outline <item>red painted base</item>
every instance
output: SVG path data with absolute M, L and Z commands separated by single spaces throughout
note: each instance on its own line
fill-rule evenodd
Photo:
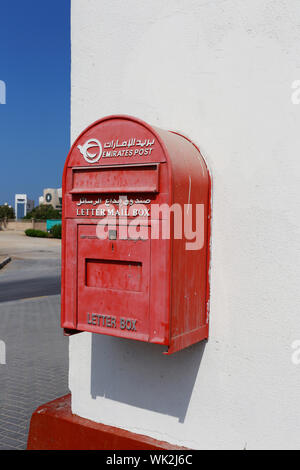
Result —
M 122 429 L 101 424 L 76 416 L 71 413 L 71 395 L 67 395 L 39 407 L 33 414 L 31 420 L 27 448 L 29 450 L 165 450 L 186 449 L 165 442 L 159 441 L 143 435 L 135 434 Z

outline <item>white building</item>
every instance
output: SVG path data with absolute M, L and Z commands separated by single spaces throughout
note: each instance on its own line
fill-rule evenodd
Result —
M 168 357 L 162 354 L 162 347 L 82 332 L 70 338 L 70 364 L 69 385 L 72 395 L 72 411 L 79 416 L 187 447 L 201 449 L 300 448 L 300 410 L 299 401 L 300 379 L 299 351 L 300 337 L 300 220 L 299 216 L 300 188 L 300 108 L 293 96 L 300 74 L 300 6 L 298 0 L 245 0 L 241 2 L 182 0 L 142 2 L 138 0 L 89 0 L 72 0 L 72 68 L 71 129 L 73 141 L 86 126 L 102 116 L 118 113 L 133 115 L 159 127 L 182 132 L 198 144 L 209 165 L 213 180 L 213 212 L 210 315 L 210 337 L 207 344 L 199 344 Z
M 16 219 L 21 219 L 27 215 L 27 213 L 31 212 L 33 210 L 34 206 L 34 200 L 29 200 L 26 194 L 15 194 L 15 213 Z
M 53 188 L 47 188 L 43 190 L 43 196 L 39 196 L 39 205 L 44 204 L 52 205 L 54 209 L 61 210 L 62 208 L 62 189 L 60 188 L 57 189 Z

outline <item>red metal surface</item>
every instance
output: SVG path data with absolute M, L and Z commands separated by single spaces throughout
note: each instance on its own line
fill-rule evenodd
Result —
M 68 334 L 86 331 L 117 336 L 166 345 L 170 354 L 208 337 L 210 206 L 210 176 L 204 160 L 196 146 L 181 135 L 151 127 L 140 120 L 126 116 L 111 116 L 100 120 L 88 127 L 78 138 L 73 145 L 66 161 L 63 178 L 62 296 L 62 325 Z M 198 203 L 203 205 L 203 229 L 204 245 L 198 250 L 186 250 L 186 238 L 176 239 L 171 226 L 171 239 L 153 238 L 154 229 L 162 226 L 164 215 L 154 212 L 156 203 L 170 206 L 175 203 L 183 207 L 189 203 L 192 211 Z M 116 227 L 108 224 L 107 229 L 117 238 L 101 240 L 97 236 L 97 226 L 107 225 L 108 210 L 100 208 L 100 198 L 102 206 L 106 200 L 116 216 Z M 136 220 L 137 212 L 141 228 L 148 234 L 148 239 L 132 240 L 130 236 L 122 236 L 123 229 Z M 120 208 L 127 198 L 126 217 Z M 134 201 L 132 208 L 127 201 Z
M 71 395 L 67 395 L 39 407 L 33 414 L 31 420 L 27 446 L 27 450 L 165 450 L 186 449 L 169 443 L 156 440 L 146 436 L 133 433 L 122 429 L 101 424 L 76 416 L 71 413 Z
M 108 165 L 89 168 L 73 168 L 73 188 L 69 193 L 78 194 L 113 193 L 115 194 L 120 191 L 130 193 L 149 192 L 154 193 L 158 192 L 159 176 L 159 164 L 155 165 L 142 164 L 140 165 Z

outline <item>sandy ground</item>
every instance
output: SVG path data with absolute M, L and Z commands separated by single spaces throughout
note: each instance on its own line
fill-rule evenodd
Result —
M 12 231 L 0 231 L 0 258 L 7 256 L 10 256 L 14 258 L 23 259 L 29 258 L 33 259 L 50 258 L 60 258 L 61 248 L 61 241 L 56 239 L 50 239 L 27 237 L 24 232 Z

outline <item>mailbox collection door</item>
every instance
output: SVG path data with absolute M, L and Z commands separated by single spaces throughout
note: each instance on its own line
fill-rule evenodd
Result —
M 119 226 L 108 226 L 108 237 L 104 239 L 99 239 L 96 234 L 96 225 L 78 225 L 78 292 L 77 301 L 78 321 L 77 325 L 78 329 L 84 329 L 87 324 L 93 326 L 95 332 L 123 336 L 127 336 L 129 331 L 133 338 L 137 336 L 145 341 L 149 340 L 149 299 L 150 277 L 150 239 L 133 240 L 119 238 Z

